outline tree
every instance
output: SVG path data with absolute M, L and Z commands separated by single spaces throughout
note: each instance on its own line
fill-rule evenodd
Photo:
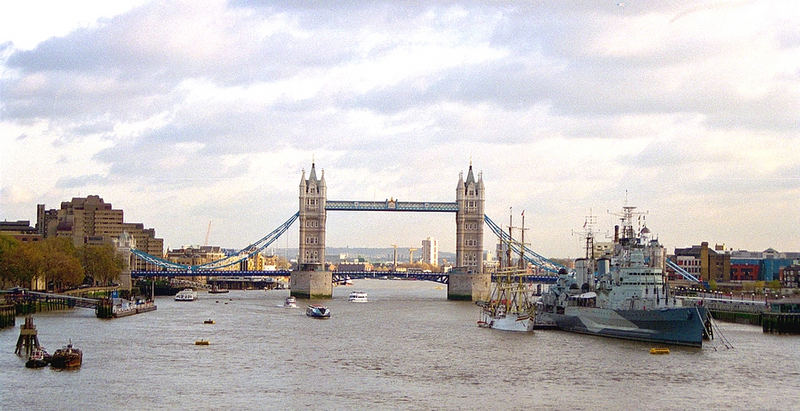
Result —
M 781 284 L 779 280 L 773 280 L 768 282 L 767 287 L 768 287 L 774 291 L 780 290 L 781 288 Z
M 91 280 L 94 284 L 106 284 L 118 279 L 122 271 L 125 267 L 125 261 L 115 250 L 111 244 L 104 244 L 100 245 L 84 245 L 79 251 L 79 257 L 86 277 Z
M 38 243 L 42 249 L 43 258 L 39 272 L 46 279 L 48 284 L 52 284 L 54 289 L 59 289 L 80 284 L 84 278 L 84 271 L 78 258 L 77 252 L 71 240 L 65 237 L 52 237 Z
M 84 278 L 84 272 L 79 260 L 75 255 L 70 255 L 63 252 L 57 252 L 47 256 L 44 260 L 43 268 L 41 272 L 53 285 L 56 290 L 67 288 L 81 284 Z
M 4 234 L 0 234 L 0 284 L 14 284 L 13 280 L 16 276 L 15 267 L 13 264 L 14 258 L 13 254 L 19 245 L 19 241 L 12 237 Z

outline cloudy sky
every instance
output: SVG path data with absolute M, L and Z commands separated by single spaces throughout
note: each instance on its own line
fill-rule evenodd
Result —
M 585 215 L 596 214 L 601 240 L 617 220 L 611 213 L 627 202 L 647 212 L 647 224 L 671 250 L 705 241 L 736 249 L 800 251 L 800 8 L 795 1 L 588 1 L 402 2 L 141 1 L 3 2 L 0 14 L 0 220 L 35 220 L 37 202 L 52 208 L 73 197 L 97 194 L 125 212 L 125 220 L 151 226 L 169 247 L 203 243 L 211 220 L 210 243 L 241 248 L 277 227 L 297 210 L 300 175 L 312 162 L 325 171 L 329 199 L 454 201 L 458 175 L 472 163 L 485 179 L 487 215 L 503 224 L 524 210 L 532 248 L 550 257 L 578 256 Z M 328 246 L 418 246 L 425 236 L 437 237 L 446 252 L 456 249 L 453 214 L 329 212 L 327 238 Z M 297 247 L 296 226 L 276 245 Z

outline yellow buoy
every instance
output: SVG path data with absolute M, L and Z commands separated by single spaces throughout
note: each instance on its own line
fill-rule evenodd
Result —
M 650 354 L 669 354 L 670 352 L 669 348 L 651 348 L 650 350 Z

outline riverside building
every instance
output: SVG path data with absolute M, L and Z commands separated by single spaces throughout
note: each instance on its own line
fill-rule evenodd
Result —
M 59 209 L 46 210 L 44 204 L 37 205 L 37 223 L 36 230 L 44 238 L 54 236 L 71 238 L 75 245 L 111 243 L 125 232 L 135 240 L 136 248 L 154 256 L 163 256 L 163 239 L 155 238 L 155 230 L 151 228 L 145 228 L 142 223 L 124 223 L 123 218 L 124 214 L 122 209 L 113 209 L 112 204 L 104 202 L 102 198 L 96 195 L 90 195 L 86 197 L 75 197 L 70 201 L 62 202 Z M 132 270 L 141 270 L 154 269 L 156 267 L 139 259 L 134 259 Z

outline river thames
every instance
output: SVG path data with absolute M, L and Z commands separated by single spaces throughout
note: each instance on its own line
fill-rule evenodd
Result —
M 718 322 L 734 349 L 727 349 L 717 341 L 706 343 L 703 349 L 672 347 L 669 355 L 649 355 L 650 344 L 545 330 L 524 334 L 477 328 L 479 309 L 474 303 L 446 301 L 446 286 L 432 282 L 414 281 L 356 280 L 353 287 L 335 287 L 333 300 L 323 301 L 334 313 L 328 321 L 305 317 L 305 300 L 299 300 L 297 309 L 280 308 L 289 290 L 254 290 L 215 294 L 200 292 L 198 302 L 176 302 L 170 297 L 157 297 L 157 311 L 111 320 L 96 319 L 93 310 L 83 309 L 35 314 L 39 340 L 51 353 L 69 340 L 85 354 L 79 370 L 27 369 L 13 350 L 24 318 L 17 316 L 16 326 L 0 330 L 0 408 L 5 409 L 428 409 L 800 409 L 800 337 L 763 334 L 760 327 Z M 356 289 L 368 292 L 370 303 L 347 303 L 347 294 Z M 195 346 L 195 339 L 209 339 L 210 346 Z M 211 318 L 216 324 L 202 323 Z

